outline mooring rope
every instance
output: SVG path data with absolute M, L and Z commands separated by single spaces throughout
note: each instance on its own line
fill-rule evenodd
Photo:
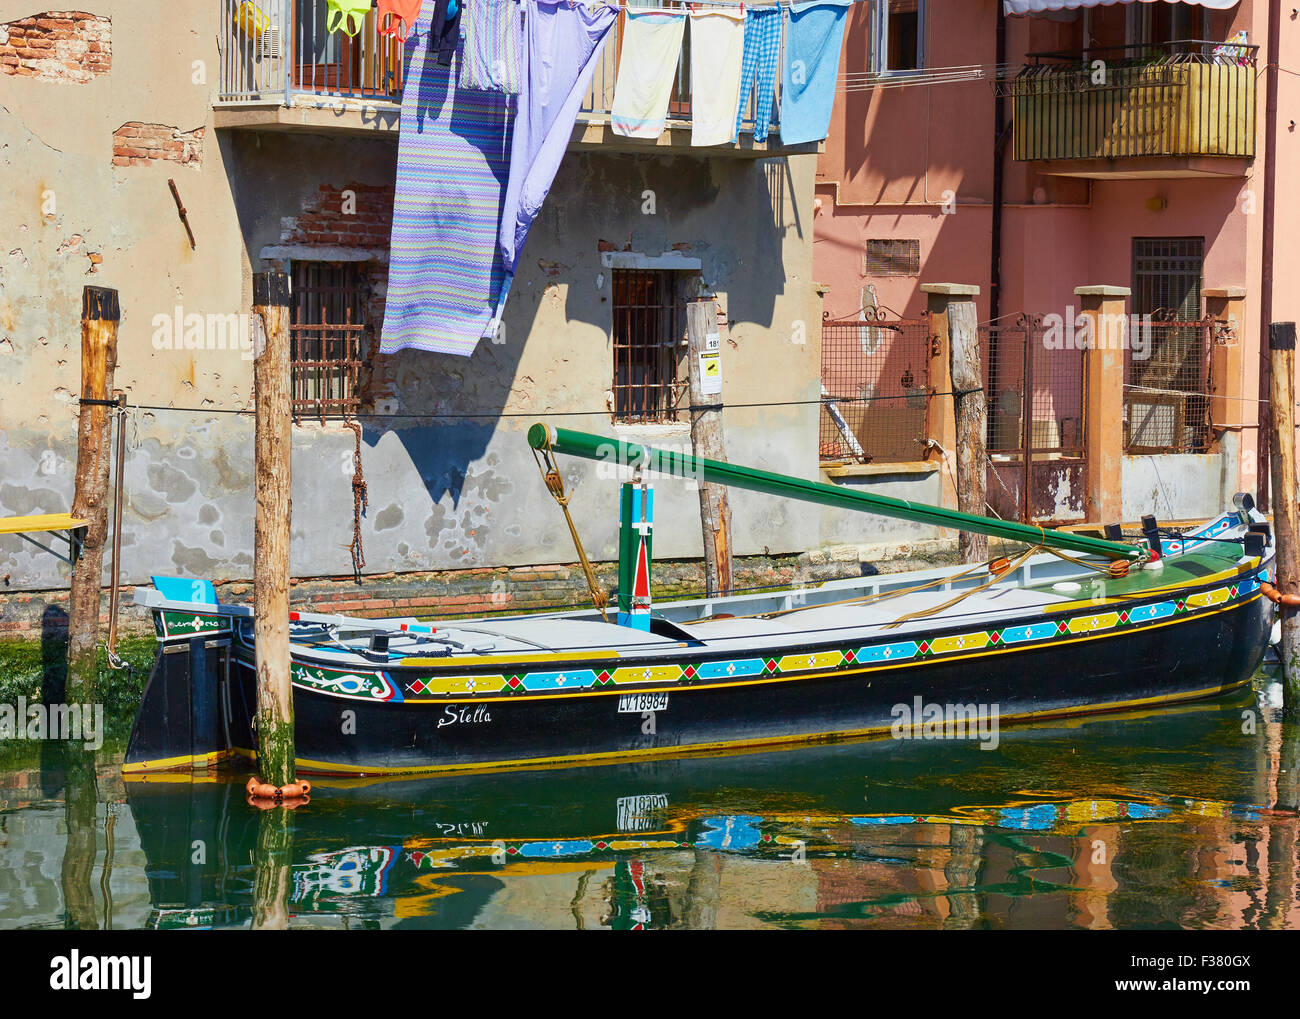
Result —
M 586 553 L 568 507 L 572 496 L 565 492 L 562 476 L 550 457 L 549 442 L 539 458 L 538 450 L 533 450 L 534 457 L 547 489 L 560 507 L 567 523 L 594 605 L 605 622 L 609 622 L 606 607 L 608 603 L 608 593 L 598 585 L 589 559 Z
M 356 443 L 353 462 L 352 486 L 354 501 L 354 528 L 350 551 L 353 563 L 355 583 L 360 584 L 362 579 L 361 571 L 365 564 L 361 525 L 362 516 L 368 508 L 368 487 L 364 476 L 362 464 L 362 427 L 360 423 L 351 419 L 343 421 L 343 425 L 354 432 Z

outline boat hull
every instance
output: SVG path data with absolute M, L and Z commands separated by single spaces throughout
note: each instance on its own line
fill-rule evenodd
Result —
M 685 648 L 651 660 L 555 660 L 511 673 L 498 667 L 391 666 L 367 675 L 341 672 L 326 659 L 295 648 L 294 667 L 298 771 L 308 774 L 380 775 L 533 767 L 866 737 L 971 739 L 995 747 L 999 725 L 1215 697 L 1248 682 L 1263 657 L 1273 617 L 1272 605 L 1259 593 L 1258 572 L 1192 589 L 1150 596 L 1121 607 L 1087 607 L 981 629 L 937 625 L 927 635 L 834 645 L 816 637 L 766 658 L 719 657 Z M 232 753 L 253 754 L 254 652 L 237 629 L 209 632 L 161 652 L 123 769 L 129 772 L 189 767 Z

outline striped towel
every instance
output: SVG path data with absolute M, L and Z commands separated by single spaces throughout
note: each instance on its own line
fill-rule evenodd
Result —
M 517 94 L 521 87 L 521 67 L 520 56 L 522 48 L 521 11 L 515 0 L 462 0 L 466 8 L 462 20 L 463 47 L 458 84 L 460 89 L 473 89 Z
M 731 143 L 738 108 L 744 40 L 745 13 L 742 7 L 713 7 L 691 12 L 691 93 L 692 146 L 713 146 Z
M 498 224 L 510 158 L 511 100 L 501 93 L 457 90 L 456 62 L 441 66 L 429 48 L 429 25 L 436 0 L 425 0 L 418 33 L 408 41 L 409 66 L 402 106 L 387 298 L 380 350 L 386 354 L 407 348 L 469 356 L 480 338 L 494 329 L 503 301 L 504 272 L 497 248 Z
M 611 115 L 611 126 L 614 133 L 628 137 L 654 139 L 663 132 L 681 50 L 685 21 L 684 12 L 661 9 L 637 10 L 627 9 L 620 60 Z
M 739 103 L 733 135 L 733 140 L 738 138 L 742 123 L 748 111 L 751 87 L 755 96 L 754 141 L 760 143 L 765 141 L 768 136 L 774 102 L 776 75 L 779 59 L 783 11 L 779 6 L 747 8 L 744 29 L 744 46 Z

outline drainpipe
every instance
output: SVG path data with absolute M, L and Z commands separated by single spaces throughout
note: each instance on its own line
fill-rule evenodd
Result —
M 1269 0 L 1266 78 L 1266 94 L 1264 183 L 1259 335 L 1259 426 L 1257 436 L 1257 504 L 1260 512 L 1268 512 L 1270 503 L 1270 409 L 1271 365 L 1269 344 L 1265 341 L 1272 323 L 1276 171 L 1281 8 L 1281 0 Z
M 1003 133 L 1006 103 L 1001 81 L 997 81 L 995 89 L 993 190 L 992 206 L 990 286 L 990 321 L 996 326 L 1000 310 L 1000 286 L 1001 280 L 1000 261 L 1002 245 L 1002 225 L 1004 201 L 1003 186 L 1003 169 L 1006 138 Z M 1006 21 L 1002 0 L 998 0 L 996 7 L 996 76 L 1006 61 Z M 994 366 L 990 365 L 990 383 Z

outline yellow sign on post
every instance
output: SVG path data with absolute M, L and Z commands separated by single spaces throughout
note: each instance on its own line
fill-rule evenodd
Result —
M 720 352 L 699 353 L 699 359 L 701 386 L 701 395 L 719 395 L 722 391 L 722 381 L 721 358 Z

